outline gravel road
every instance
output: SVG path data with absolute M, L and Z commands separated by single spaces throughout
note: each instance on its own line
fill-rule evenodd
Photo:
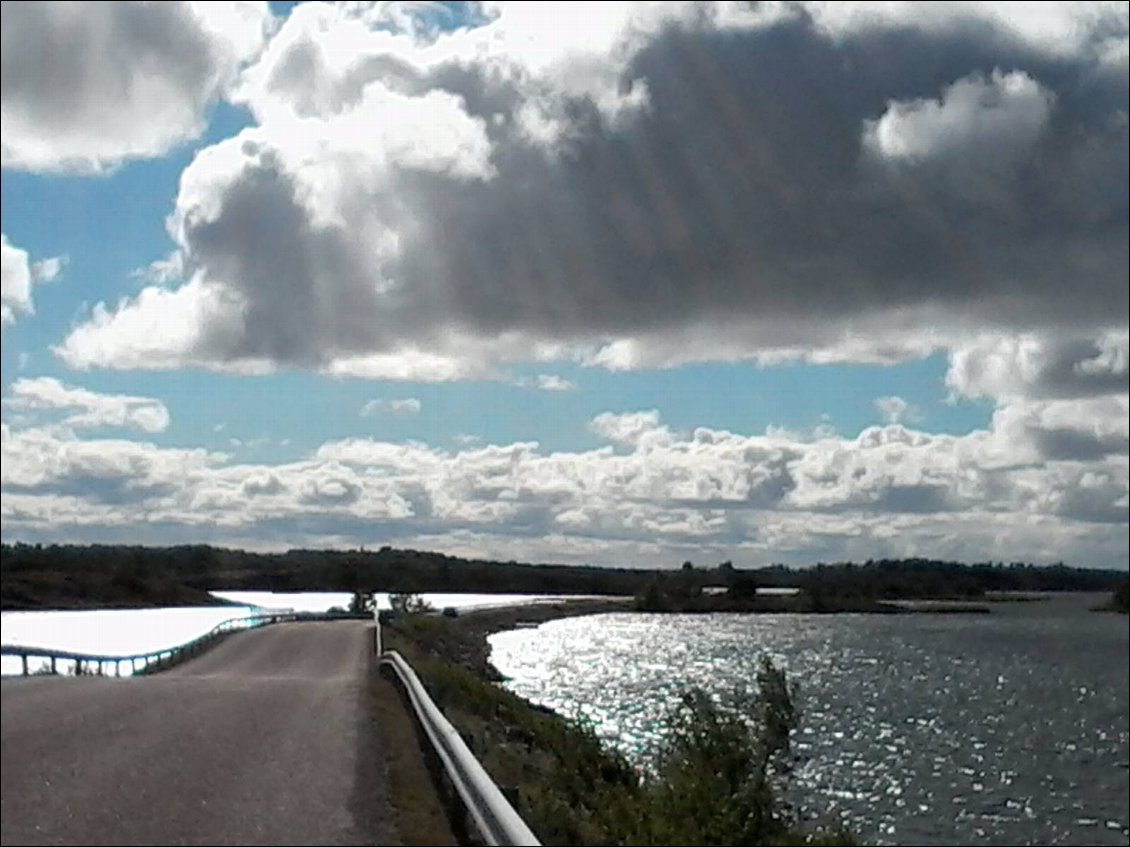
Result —
M 5 844 L 395 844 L 370 699 L 370 636 L 366 622 L 280 624 L 235 635 L 209 652 L 169 672 L 135 679 L 41 677 L 6 679 L 0 686 L 2 742 L 0 749 L 0 840 Z

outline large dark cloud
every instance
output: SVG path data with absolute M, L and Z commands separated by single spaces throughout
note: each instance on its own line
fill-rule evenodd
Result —
M 593 117 L 556 158 L 503 142 L 494 156 L 500 178 L 456 186 L 430 175 L 405 178 L 422 228 L 392 272 L 442 296 L 450 315 L 478 332 L 530 329 L 549 334 L 629 334 L 697 319 L 808 322 L 896 307 L 937 305 L 1019 326 L 1047 322 L 1104 320 L 1127 309 L 1127 145 L 1125 76 L 1097 76 L 1089 62 L 1047 57 L 991 32 L 941 38 L 910 30 L 867 33 L 837 44 L 801 20 L 760 31 L 737 33 L 668 32 L 640 54 L 630 71 L 647 82 L 651 107 L 620 131 L 608 131 Z M 972 74 L 990 79 L 996 69 L 1020 69 L 1055 96 L 1051 119 L 1036 144 L 996 178 L 999 202 L 979 204 L 952 195 L 945 168 L 929 162 L 888 169 L 863 162 L 862 127 L 883 114 L 890 100 L 937 99 L 945 87 Z M 431 311 L 436 297 L 418 304 Z
M 263 123 L 217 173 L 202 158 L 186 176 L 177 208 L 183 268 L 233 319 L 198 328 L 194 343 L 174 352 L 186 361 L 221 366 L 247 360 L 326 367 L 343 358 L 419 351 L 461 360 L 530 358 L 544 344 L 597 345 L 619 340 L 661 347 L 665 337 L 683 335 L 676 358 L 732 358 L 780 349 L 835 347 L 850 336 L 874 358 L 976 329 L 1069 329 L 1081 338 L 1126 322 L 1128 258 L 1126 14 L 1096 17 L 1083 40 L 1053 47 L 960 8 L 944 28 L 881 21 L 832 33 L 802 13 L 754 27 L 708 26 L 691 15 L 652 29 L 617 70 L 619 95 L 577 81 L 608 73 L 603 57 L 566 57 L 538 72 L 459 45 L 397 53 L 387 38 L 342 60 L 325 26 L 300 29 L 319 9 L 294 17 L 243 94 Z M 142 304 L 136 300 L 78 330 L 61 349 L 72 364 L 137 365 L 136 342 L 122 335 Z M 634 364 L 663 364 L 664 354 L 645 350 Z

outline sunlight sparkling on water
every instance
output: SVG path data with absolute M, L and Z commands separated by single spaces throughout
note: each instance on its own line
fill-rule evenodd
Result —
M 590 721 L 599 735 L 644 764 L 662 732 L 664 714 L 687 686 L 697 685 L 732 703 L 751 690 L 761 654 L 772 656 L 798 685 L 802 719 L 794 744 L 799 758 L 792 798 L 809 817 L 846 823 L 867 843 L 935 844 L 1127 844 L 1129 676 L 1127 619 L 1087 612 L 1090 597 L 1003 606 L 992 615 L 822 616 L 754 615 L 606 615 L 555 621 L 534 629 L 492 635 L 492 659 L 516 693 L 568 715 Z

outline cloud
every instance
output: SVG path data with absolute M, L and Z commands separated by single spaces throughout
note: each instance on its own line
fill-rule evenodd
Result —
M 891 555 L 933 555 L 971 560 L 1022 559 L 1116 566 L 1126 562 L 1128 510 L 1127 407 L 1122 400 L 1098 398 L 1079 410 L 1075 402 L 1055 401 L 1019 416 L 1015 404 L 998 411 L 989 428 L 964 435 L 930 434 L 895 424 L 867 428 L 853 438 L 830 434 L 802 439 L 780 430 L 754 436 L 702 427 L 683 433 L 672 431 L 655 411 L 603 413 L 591 421 L 592 432 L 610 443 L 592 450 L 547 452 L 531 441 L 489 446 L 467 443 L 452 451 L 417 442 L 392 443 L 364 437 L 332 441 L 293 461 L 245 464 L 223 454 L 81 435 L 79 429 L 3 423 L 0 501 L 4 539 L 131 537 L 135 540 L 182 538 L 270 547 L 406 543 L 484 556 L 652 565 L 711 555 L 758 564 Z
M 616 443 L 636 447 L 646 444 L 655 445 L 670 443 L 673 438 L 671 431 L 661 424 L 659 411 L 654 409 L 649 411 L 629 413 L 617 413 L 605 412 L 593 418 L 589 425 L 590 431 L 601 438 Z
M 128 427 L 151 433 L 162 432 L 168 428 L 170 421 L 168 410 L 160 401 L 150 398 L 122 395 L 103 394 L 68 385 L 52 377 L 19 378 L 11 385 L 9 397 L 5 398 L 4 406 L 25 412 L 66 410 L 75 412 L 62 420 L 65 426 L 77 428 L 102 427 Z
M 6 235 L 0 235 L 0 297 L 2 301 L 2 321 L 5 325 L 14 322 L 16 311 L 27 312 L 33 311 L 31 296 L 32 277 L 28 262 L 28 254 L 10 243 Z
M 58 278 L 66 266 L 68 259 L 66 256 L 58 256 L 45 259 L 35 262 L 32 266 L 31 270 L 32 276 L 36 281 L 43 282 L 51 282 Z
M 877 398 L 874 402 L 874 406 L 888 424 L 919 423 L 922 419 L 921 412 L 917 407 L 898 396 L 886 396 Z
M 6 325 L 15 322 L 17 314 L 33 314 L 32 286 L 36 283 L 51 282 L 60 275 L 67 262 L 66 257 L 53 257 L 30 263 L 28 252 L 13 245 L 5 234 L 0 234 L 0 323 Z
M 996 402 L 992 428 L 1011 443 L 1014 455 L 1019 448 L 1029 451 L 1031 461 L 1056 460 L 1090 461 L 1113 455 L 1126 456 L 1130 434 L 1130 369 L 1128 365 L 1128 336 L 1124 328 L 1094 334 L 1058 333 L 988 334 L 973 338 L 950 351 L 950 364 L 945 380 L 953 398 L 991 398 Z
M 26 507 L 42 521 L 84 526 L 145 523 L 147 504 L 159 502 L 177 503 L 184 511 L 180 519 L 193 521 L 189 514 L 193 484 L 204 470 L 224 460 L 225 456 L 201 450 L 163 449 L 150 444 L 118 439 L 80 439 L 73 431 L 37 428 L 12 431 L 6 423 L 2 429 L 2 469 L 0 475 L 5 522 Z
M 381 398 L 368 401 L 361 407 L 360 416 L 365 417 L 373 417 L 388 413 L 404 415 L 416 415 L 421 411 L 422 405 L 418 399 L 409 397 L 410 398 L 387 399 Z
M 576 390 L 576 384 L 560 375 L 552 374 L 539 374 L 535 377 L 529 378 L 523 377 L 513 380 L 513 384 L 519 387 L 530 388 L 550 392 L 567 392 Z
M 989 164 L 994 167 L 1011 164 L 1026 154 L 1044 131 L 1054 102 L 1051 94 L 1023 71 L 1004 73 L 997 69 L 988 77 L 973 75 L 959 80 L 946 88 L 938 99 L 922 99 L 906 102 L 890 101 L 881 118 L 865 122 L 863 142 L 865 150 L 891 162 L 918 163 L 978 154 L 980 165 Z
M 1130 344 L 1127 331 L 1123 328 L 1089 335 L 1069 334 L 1042 335 L 1033 333 L 1009 334 L 987 334 L 955 347 L 950 353 L 950 365 L 944 380 L 955 396 L 974 398 L 984 397 L 1005 398 L 1027 397 L 1064 399 L 1109 394 L 1126 394 L 1130 389 Z
M 1130 444 L 1130 399 L 1124 394 L 1067 400 L 1013 400 L 1000 406 L 994 414 L 994 429 L 1013 439 L 1016 447 L 1029 446 L 1039 459 L 1053 459 L 1087 461 L 1109 455 L 1126 455 Z
M 535 379 L 535 383 L 537 388 L 544 391 L 557 392 L 564 392 L 576 390 L 576 385 L 571 381 L 559 375 L 549 374 L 539 374 Z
M 1028 47 L 1052 56 L 1072 56 L 1092 46 L 1097 32 L 1101 44 L 1104 34 L 1117 44 L 1119 32 L 1124 32 L 1124 11 L 1117 2 L 1097 2 L 1089 3 L 1051 2 L 1018 6 L 1008 3 L 983 3 L 976 0 L 959 0 L 946 6 L 903 0 L 875 2 L 806 3 L 806 10 L 820 30 L 837 39 L 851 38 L 859 33 L 889 27 L 907 28 L 939 36 L 960 34 L 971 25 L 980 25 L 1005 34 L 1011 40 L 1018 40 Z
M 830 11 L 826 6 L 614 5 L 574 27 L 571 16 L 513 6 L 489 7 L 477 24 L 446 33 L 346 7 L 304 4 L 294 11 L 231 95 L 250 109 L 260 124 L 201 152 L 183 175 L 171 222 L 181 280 L 93 310 L 56 351 L 73 367 L 158 368 L 189 366 L 256 372 L 284 366 L 388 380 L 498 378 L 511 363 L 573 361 L 615 369 L 666 367 L 697 361 L 895 361 L 959 346 L 984 333 L 1095 336 L 1128 312 L 1126 6 L 1059 9 L 1031 18 L 977 3 Z M 141 331 L 173 313 L 176 324 L 167 335 Z
M 285 491 L 287 487 L 275 473 L 265 471 L 253 473 L 246 477 L 240 485 L 240 490 L 245 494 L 252 497 L 276 495 Z
M 101 172 L 125 160 L 158 156 L 204 131 L 206 110 L 234 80 L 238 67 L 258 53 L 272 21 L 266 3 L 110 3 L 6 3 L 2 27 L 2 139 L 0 149 L 4 168 L 53 172 Z
M 270 435 L 262 435 L 250 438 L 229 437 L 228 443 L 232 448 L 241 449 L 257 449 L 269 446 L 276 446 L 285 447 L 290 445 L 292 439 L 286 438 L 274 440 Z
M 355 503 L 361 495 L 363 489 L 350 469 L 330 467 L 313 474 L 301 485 L 300 502 L 315 505 L 345 505 Z

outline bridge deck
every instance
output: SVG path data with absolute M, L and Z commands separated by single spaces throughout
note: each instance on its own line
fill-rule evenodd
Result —
M 371 640 L 364 622 L 351 621 L 319 624 L 282 624 L 236 635 L 202 656 L 168 672 L 136 679 L 48 678 L 10 679 L 1 684 L 2 738 L 0 749 L 0 839 L 6 844 L 351 844 L 396 843 L 370 699 Z

